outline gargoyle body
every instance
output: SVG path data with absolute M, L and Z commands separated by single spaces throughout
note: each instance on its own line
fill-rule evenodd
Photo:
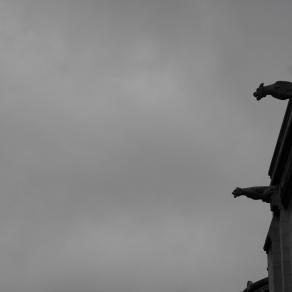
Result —
M 287 81 L 278 81 L 270 85 L 264 86 L 264 83 L 261 83 L 260 85 L 253 94 L 256 99 L 259 100 L 267 96 L 268 95 L 270 95 L 277 99 L 284 100 L 292 98 L 292 83 Z
M 279 189 L 275 186 L 254 186 L 256 187 L 241 188 L 237 188 L 231 193 L 233 194 L 235 198 L 241 196 L 245 196 L 254 200 L 262 200 L 263 202 L 270 203 L 271 201 L 271 199 L 272 195 Z

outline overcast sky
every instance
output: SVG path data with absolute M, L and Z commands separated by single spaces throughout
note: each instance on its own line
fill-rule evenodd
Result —
M 257 103 L 252 94 L 260 82 L 271 83 L 278 80 L 291 80 L 292 50 L 291 1 L 189 0 L 54 0 L 48 1 L 0 0 L 0 187 L 0 291 L 7 292 L 182 292 L 242 291 L 248 280 L 256 281 L 267 275 L 266 254 L 262 249 L 271 218 L 269 205 L 244 198 L 234 199 L 230 192 L 237 186 L 269 185 L 268 170 L 287 103 L 268 98 Z

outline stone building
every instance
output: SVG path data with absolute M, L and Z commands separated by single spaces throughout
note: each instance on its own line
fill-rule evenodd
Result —
M 291 199 L 292 187 L 292 100 L 290 100 L 288 104 L 277 142 L 274 152 L 269 171 L 269 175 L 271 179 L 271 185 L 279 186 L 275 201 L 270 203 L 273 216 L 265 242 L 264 249 L 267 253 L 268 263 L 269 289 L 270 292 L 292 292 L 292 203 Z
M 289 99 L 288 103 L 278 138 L 268 173 L 271 179 L 270 186 L 266 187 L 237 188 L 233 192 L 234 197 L 243 196 L 269 203 L 272 214 L 272 218 L 268 232 L 265 240 L 264 249 L 267 253 L 268 271 L 268 278 L 263 279 L 254 283 L 249 282 L 244 292 L 256 291 L 283 292 L 292 292 L 292 191 L 292 83 L 285 81 L 279 81 L 265 87 L 262 83 L 253 95 L 259 100 L 269 95 L 281 100 Z

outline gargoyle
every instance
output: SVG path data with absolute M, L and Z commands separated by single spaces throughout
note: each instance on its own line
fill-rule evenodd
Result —
M 232 193 L 233 194 L 235 198 L 241 196 L 245 196 L 254 200 L 262 200 L 263 202 L 270 203 L 272 195 L 278 190 L 278 187 L 276 186 L 254 186 L 256 187 L 241 188 L 237 187 Z
M 292 98 L 292 83 L 287 81 L 278 81 L 270 85 L 264 86 L 264 83 L 261 83 L 260 85 L 253 94 L 256 99 L 259 100 L 267 96 L 268 95 L 270 95 L 277 99 L 284 100 Z

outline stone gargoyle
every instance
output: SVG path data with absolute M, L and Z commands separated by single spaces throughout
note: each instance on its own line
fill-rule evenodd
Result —
M 237 187 L 232 193 L 235 198 L 239 197 L 240 196 L 245 196 L 254 200 L 261 200 L 264 202 L 269 203 L 271 202 L 271 198 L 274 193 L 277 192 L 278 188 L 277 186 L 254 186 L 256 187 L 241 188 Z
M 270 95 L 277 99 L 284 100 L 292 98 L 292 83 L 287 81 L 278 81 L 270 85 L 264 86 L 264 83 L 261 83 L 260 85 L 253 94 L 256 99 L 260 100 L 268 95 Z

